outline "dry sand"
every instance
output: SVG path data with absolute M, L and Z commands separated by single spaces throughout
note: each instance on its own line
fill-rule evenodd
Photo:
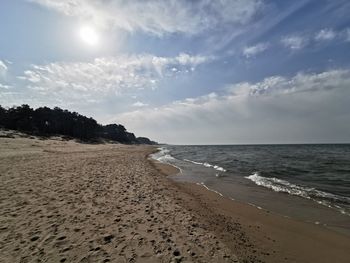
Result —
M 149 162 L 146 157 L 155 148 L 144 146 L 128 146 L 117 144 L 90 145 L 58 140 L 44 140 L 24 138 L 0 138 L 0 262 L 346 262 L 350 247 L 349 238 L 318 227 L 287 219 L 223 198 L 196 185 L 175 183 L 166 178 L 163 173 L 177 173 L 175 168 Z
M 155 149 L 151 147 L 116 145 L 87 145 L 69 142 L 20 138 L 14 139 L 0 138 L 0 176 L 1 180 L 0 195 L 0 262 L 177 262 L 181 261 L 216 262 L 235 262 L 235 257 L 227 247 L 196 221 L 194 214 L 181 206 L 177 199 L 181 194 L 167 179 L 156 171 L 145 156 Z

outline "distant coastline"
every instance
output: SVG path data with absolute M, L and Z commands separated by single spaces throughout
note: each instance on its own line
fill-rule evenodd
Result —
M 5 109 L 0 104 L 0 128 L 3 128 L 18 131 L 32 135 L 48 137 L 53 136 L 63 136 L 68 139 L 74 138 L 86 142 L 98 142 L 103 140 L 107 140 L 111 142 L 116 142 L 128 144 L 145 144 L 154 145 L 158 143 L 145 137 L 136 137 L 134 133 L 128 132 L 126 128 L 120 124 L 114 124 L 102 125 L 92 118 L 89 118 L 76 112 L 72 112 L 56 107 L 52 109 L 47 107 L 40 107 L 36 109 L 31 108 L 29 105 L 23 104 L 25 105 Z

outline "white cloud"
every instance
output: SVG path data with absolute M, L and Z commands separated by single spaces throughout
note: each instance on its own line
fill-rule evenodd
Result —
M 320 41 L 326 41 L 333 40 L 337 35 L 337 33 L 331 29 L 323 29 L 319 31 L 315 36 L 315 40 Z
M 246 83 L 240 83 L 232 86 L 230 90 L 234 95 L 245 96 L 273 96 L 286 94 L 316 92 L 324 90 L 329 90 L 337 88 L 344 88 L 350 84 L 350 70 L 333 70 L 315 74 L 311 74 L 299 73 L 291 78 L 287 78 L 280 76 L 274 76 L 266 78 L 262 81 L 254 84 Z
M 291 78 L 279 76 L 267 78 L 260 82 L 254 83 L 241 83 L 230 86 L 226 93 L 221 95 L 213 93 L 197 98 L 190 98 L 172 103 L 156 109 L 145 109 L 117 115 L 115 119 L 123 123 L 131 130 L 162 142 L 178 143 L 280 143 L 350 141 L 350 111 L 348 105 L 348 100 L 350 96 L 350 70 L 333 70 L 315 74 L 307 74 L 301 73 Z
M 350 42 L 350 28 L 347 28 L 344 33 L 345 39 L 346 42 Z
M 296 35 L 293 35 L 289 36 L 283 37 L 281 41 L 284 46 L 292 50 L 297 50 L 301 49 L 306 46 L 307 42 L 307 40 L 305 37 Z
M 252 46 L 245 47 L 243 50 L 243 55 L 247 58 L 254 56 L 265 51 L 270 46 L 266 43 L 259 43 L 259 44 Z
M 13 90 L 13 84 L 11 83 L 9 83 L 10 76 L 9 75 L 9 67 L 13 64 L 11 61 L 4 59 L 6 60 L 0 60 L 0 96 L 1 94 L 0 99 L 4 98 L 6 96 L 12 95 L 13 93 L 12 88 Z M 4 100 L 4 102 L 7 102 L 7 100 Z M 0 102 L 1 104 L 1 100 Z
M 137 107 L 145 107 L 149 105 L 142 102 L 138 101 L 134 103 L 133 102 L 132 106 Z
M 7 85 L 0 83 L 0 90 L 3 89 L 3 90 L 7 90 L 12 88 L 12 86 L 8 85 Z
M 218 1 L 202 0 L 195 1 L 177 0 L 170 0 L 166 1 L 152 0 L 147 1 L 139 0 L 128 1 L 118 0 L 111 1 L 97 0 L 28 0 L 57 11 L 69 16 L 73 16 L 107 28 L 111 26 L 132 32 L 135 31 L 141 31 L 157 35 L 161 35 L 165 33 L 179 33 L 196 34 L 208 29 L 214 28 L 220 25 L 228 24 L 239 25 L 245 24 L 250 21 L 262 4 L 260 0 L 222 0 Z
M 42 95 L 60 98 L 65 98 L 67 101 L 95 99 L 100 99 L 107 96 L 120 94 L 143 89 L 156 89 L 160 80 L 165 78 L 169 78 L 176 74 L 186 74 L 193 70 L 197 66 L 210 60 L 212 58 L 201 56 L 193 56 L 183 53 L 175 57 L 159 57 L 148 54 L 128 56 L 124 55 L 116 57 L 104 58 L 97 58 L 90 62 L 62 62 L 52 63 L 45 65 L 32 65 L 31 69 L 25 71 L 23 75 L 17 78 L 25 81 L 29 89 Z M 171 71 L 172 68 L 177 68 L 176 72 Z
M 0 77 L 4 77 L 6 74 L 8 70 L 8 68 L 5 63 L 1 60 L 0 61 Z

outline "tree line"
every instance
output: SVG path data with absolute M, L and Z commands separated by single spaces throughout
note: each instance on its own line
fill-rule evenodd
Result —
M 76 112 L 72 112 L 56 107 L 52 109 L 47 107 L 40 107 L 36 109 L 31 108 L 29 105 L 25 104 L 21 106 L 16 106 L 6 109 L 0 105 L 0 128 L 16 130 L 32 135 L 45 136 L 61 135 L 64 136 L 78 139 L 84 141 L 97 141 L 101 139 L 106 139 L 122 143 L 131 144 L 156 144 L 156 142 L 144 137 L 137 137 L 132 133 L 128 132 L 124 126 L 120 124 L 114 124 L 102 125 L 92 118 L 89 118 Z

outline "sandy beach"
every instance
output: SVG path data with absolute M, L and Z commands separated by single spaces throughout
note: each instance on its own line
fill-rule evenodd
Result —
M 166 174 L 178 173 L 175 168 L 150 161 L 147 156 L 157 148 L 149 146 L 130 146 L 118 144 L 84 144 L 58 139 L 43 140 L 34 137 L 26 138 L 15 136 L 17 138 L 0 138 L 0 262 L 348 262 L 350 247 L 350 237 L 316 225 L 308 224 L 287 218 L 244 204 L 227 199 L 194 184 L 176 183 L 167 178 Z

